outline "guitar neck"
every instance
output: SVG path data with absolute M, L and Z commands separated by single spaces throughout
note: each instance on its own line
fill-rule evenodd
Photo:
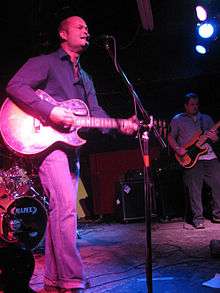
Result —
M 133 124 L 133 123 L 125 119 L 104 118 L 90 117 L 76 117 L 78 118 L 74 118 L 74 126 L 80 127 L 97 128 L 119 128 L 121 124 L 122 125 L 132 126 Z
M 199 144 L 201 145 L 205 143 L 208 138 L 206 135 L 207 134 L 205 134 L 201 136 L 199 140 Z M 213 125 L 213 127 L 208 131 L 216 131 L 220 126 L 220 121 L 217 122 L 217 123 Z
M 82 100 L 78 99 L 74 99 L 65 101 L 60 103 L 56 101 L 49 95 L 45 92 L 39 89 L 36 92 L 38 96 L 42 99 L 50 102 L 51 104 L 56 105 L 60 105 L 73 110 L 73 126 L 79 127 L 94 128 L 120 128 L 120 126 L 130 127 L 137 131 L 138 126 L 137 123 L 135 123 L 129 120 L 123 119 L 105 118 L 93 117 L 87 116 L 89 112 L 87 106 Z
M 220 126 L 220 121 L 219 121 L 210 129 L 216 131 Z

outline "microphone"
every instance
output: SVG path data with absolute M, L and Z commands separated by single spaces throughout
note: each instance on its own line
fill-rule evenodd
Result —
M 104 39 L 104 40 L 113 38 L 113 36 L 109 35 L 107 35 L 103 34 L 105 35 L 101 35 L 97 38 L 100 39 Z
M 103 34 L 102 35 L 96 36 L 91 36 L 90 35 L 89 40 L 99 41 L 100 40 L 105 40 L 103 41 L 115 38 L 111 35 Z

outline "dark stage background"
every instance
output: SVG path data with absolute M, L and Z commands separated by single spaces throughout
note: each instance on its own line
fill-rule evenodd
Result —
M 57 0 L 33 0 L 11 1 L 1 1 L 0 10 L 1 44 L 0 69 L 0 82 L 1 102 L 5 97 L 4 89 L 8 80 L 15 72 L 29 57 L 50 51 L 57 47 L 56 29 L 59 22 L 64 16 L 73 15 L 80 15 L 87 21 L 91 35 L 96 36 L 106 34 L 115 36 L 117 44 L 118 61 L 136 90 L 146 110 L 157 119 L 162 119 L 169 121 L 173 115 L 182 110 L 182 96 L 189 91 L 195 91 L 200 95 L 201 103 L 201 110 L 209 114 L 216 120 L 220 120 L 220 43 L 218 39 L 214 42 L 210 53 L 206 56 L 198 56 L 195 52 L 193 47 L 195 43 L 194 31 L 196 22 L 194 9 L 195 1 L 185 0 L 180 1 L 172 0 L 163 1 L 159 0 L 151 0 L 154 23 L 154 29 L 150 31 L 143 30 L 136 0 L 101 1 L 97 0 L 90 1 L 82 0 L 71 1 Z M 90 47 L 81 59 L 82 65 L 93 77 L 100 103 L 112 117 L 128 117 L 133 111 L 132 100 L 120 77 L 116 72 L 102 41 L 91 41 Z M 92 188 L 89 160 L 93 154 L 122 150 L 139 149 L 136 139 L 119 136 L 112 138 L 108 136 L 101 136 L 95 133 L 82 150 L 82 164 L 89 167 L 81 170 L 89 193 L 94 195 Z M 219 14 L 220 6 L 216 1 L 209 1 Z M 152 137 L 151 147 L 155 148 L 157 144 Z
M 86 18 L 92 37 L 106 34 L 115 36 L 117 44 L 118 61 L 139 94 L 146 109 L 156 117 L 169 118 L 176 112 L 181 110 L 181 98 L 184 93 L 191 90 L 197 91 L 201 96 L 203 109 L 218 118 L 219 106 L 218 100 L 220 65 L 219 51 L 220 47 L 218 38 L 214 43 L 210 53 L 206 56 L 197 55 L 193 48 L 195 41 L 194 33 L 195 23 L 194 1 L 185 0 L 181 1 L 169 0 L 165 1 L 155 0 L 151 2 L 154 21 L 154 29 L 146 31 L 142 27 L 136 0 L 122 1 L 86 1 L 50 0 L 46 1 L 38 0 L 24 0 L 20 2 L 9 0 L 0 4 L 1 40 L 0 77 L 2 100 L 4 97 L 4 86 L 20 65 L 30 57 L 42 53 L 48 52 L 57 47 L 56 29 L 59 22 L 64 16 L 76 14 Z M 100 102 L 112 116 L 127 116 L 132 110 L 131 101 L 127 90 L 115 70 L 111 60 L 103 45 L 104 41 L 91 41 L 90 47 L 82 57 L 81 61 L 86 70 L 93 76 Z M 220 11 L 220 5 L 215 1 L 208 1 L 216 4 L 216 12 Z

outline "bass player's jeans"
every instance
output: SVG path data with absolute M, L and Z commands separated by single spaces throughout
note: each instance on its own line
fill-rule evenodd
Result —
M 184 174 L 183 176 L 184 182 L 188 190 L 189 195 L 189 199 L 191 207 L 193 224 L 197 224 L 204 221 L 203 213 L 202 198 L 202 194 L 203 180 L 211 187 L 213 200 L 212 205 L 212 217 L 220 219 L 220 163 L 217 158 L 211 160 L 198 160 L 194 167 L 184 170 Z

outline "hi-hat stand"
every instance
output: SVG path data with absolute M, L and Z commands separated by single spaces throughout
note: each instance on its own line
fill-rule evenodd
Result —
M 126 85 L 132 98 L 133 98 L 134 112 L 137 118 L 139 110 L 143 118 L 138 131 L 138 135 L 140 147 L 142 154 L 144 165 L 144 184 L 145 206 L 145 212 L 146 234 L 146 259 L 145 266 L 146 278 L 148 293 L 153 293 L 152 276 L 152 250 L 151 227 L 151 194 L 150 169 L 149 144 L 149 133 L 152 128 L 155 137 L 156 137 L 159 142 L 162 148 L 166 148 L 166 144 L 161 137 L 157 129 L 154 125 L 151 118 L 146 111 L 143 106 L 139 98 L 132 85 L 126 76 L 124 72 L 120 66 L 117 60 L 116 47 L 116 41 L 113 36 L 109 36 L 105 38 L 104 45 L 115 66 L 117 72 L 121 75 L 122 79 Z M 110 42 L 113 46 L 114 50 L 111 49 Z

